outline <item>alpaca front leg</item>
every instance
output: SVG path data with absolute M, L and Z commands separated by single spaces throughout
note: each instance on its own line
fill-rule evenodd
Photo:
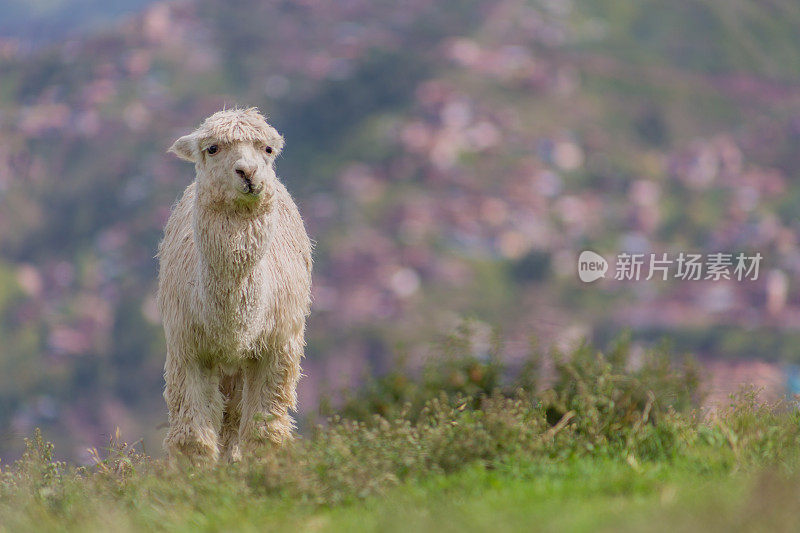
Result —
M 221 391 L 223 395 L 225 403 L 220 436 L 220 444 L 222 459 L 230 462 L 240 461 L 241 457 L 239 439 L 239 432 L 241 417 L 242 383 L 242 377 L 241 373 L 236 373 L 238 374 L 226 376 L 221 379 Z
M 164 445 L 171 459 L 175 460 L 180 456 L 188 457 L 191 461 L 202 463 L 215 462 L 219 455 L 217 437 L 221 428 L 222 406 L 222 395 L 219 389 L 219 378 L 216 372 L 203 366 L 195 360 L 187 358 L 179 360 L 168 355 L 165 370 L 165 379 L 166 383 L 164 397 L 168 405 L 170 428 L 164 441 Z
M 254 451 L 258 446 L 268 443 L 279 445 L 291 440 L 294 422 L 288 411 L 296 408 L 296 385 L 300 375 L 300 359 L 302 352 L 302 344 L 296 344 L 292 350 L 291 345 L 285 350 L 265 355 L 262 359 L 248 360 L 244 368 L 244 381 L 240 438 L 243 451 Z

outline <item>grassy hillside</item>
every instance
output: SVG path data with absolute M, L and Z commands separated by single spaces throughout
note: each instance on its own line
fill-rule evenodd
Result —
M 321 389 L 354 383 L 362 373 L 390 368 L 397 354 L 420 360 L 438 335 L 450 333 L 464 316 L 504 329 L 507 355 L 516 356 L 534 334 L 547 345 L 566 346 L 585 336 L 601 345 L 627 327 L 643 349 L 662 336 L 672 337 L 679 349 L 714 358 L 766 358 L 782 363 L 800 360 L 795 340 L 800 314 L 795 280 L 800 269 L 797 213 L 800 209 L 800 47 L 796 41 L 800 15 L 793 1 L 684 0 L 673 2 L 502 0 L 458 3 L 361 1 L 333 4 L 242 1 L 151 2 L 141 14 L 61 43 L 31 49 L 24 41 L 0 40 L 0 286 L 0 457 L 18 457 L 23 437 L 38 427 L 59 443 L 59 453 L 77 460 L 118 424 L 157 450 L 166 416 L 161 394 L 164 347 L 155 301 L 156 247 L 170 207 L 192 176 L 192 169 L 164 153 L 171 142 L 216 109 L 236 103 L 259 106 L 288 140 L 276 170 L 296 198 L 316 247 L 313 309 L 300 402 L 303 416 L 315 413 Z M 619 252 L 760 252 L 765 257 L 760 279 L 752 283 L 720 282 L 580 283 L 575 276 L 576 255 L 587 247 L 612 257 Z M 32 3 L 63 9 L 65 2 Z M 89 10 L 96 1 L 74 4 Z
M 0 472 L 0 531 L 169 530 L 322 531 L 488 531 L 550 530 L 555 531 L 793 530 L 800 522 L 796 512 L 799 427 L 797 410 L 760 403 L 752 391 L 742 393 L 713 416 L 695 411 L 698 383 L 694 374 L 665 365 L 664 354 L 651 354 L 630 371 L 633 360 L 624 342 L 606 356 L 585 347 L 565 358 L 541 392 L 533 392 L 538 359 L 529 359 L 522 377 L 499 379 L 504 373 L 498 363 L 459 357 L 431 365 L 418 378 L 401 372 L 371 384 L 343 410 L 309 436 L 281 450 L 265 449 L 241 463 L 200 470 L 183 463 L 171 466 L 145 456 L 138 443 L 127 445 L 117 434 L 106 449 L 94 453 L 95 465 L 76 469 L 54 460 L 52 447 L 36 433 L 21 460 Z M 385 413 L 382 417 L 366 405 Z

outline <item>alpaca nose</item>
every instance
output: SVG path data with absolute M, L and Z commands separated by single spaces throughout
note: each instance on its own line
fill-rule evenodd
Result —
M 256 166 L 254 165 L 243 163 L 237 163 L 235 167 L 235 172 L 244 180 L 249 182 L 252 178 L 256 170 Z

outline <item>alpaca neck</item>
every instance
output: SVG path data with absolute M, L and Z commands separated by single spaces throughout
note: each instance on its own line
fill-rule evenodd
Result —
M 209 300 L 227 299 L 249 279 L 267 252 L 274 229 L 273 217 L 267 213 L 261 214 L 233 212 L 204 208 L 197 204 L 195 211 L 193 227 L 195 241 L 199 252 L 200 288 Z

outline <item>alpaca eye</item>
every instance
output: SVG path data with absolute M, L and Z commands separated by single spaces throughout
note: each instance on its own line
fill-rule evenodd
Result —
M 273 151 L 272 147 L 268 146 L 265 149 L 265 150 L 267 154 L 271 154 Z
M 220 148 L 216 145 L 210 145 L 206 150 L 209 155 L 213 155 L 217 153 L 219 149 Z

